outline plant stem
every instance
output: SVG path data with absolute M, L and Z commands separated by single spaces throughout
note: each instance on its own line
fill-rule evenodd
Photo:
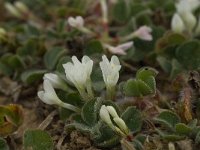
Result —
M 92 85 L 91 81 L 88 81 L 88 82 L 87 86 L 86 86 L 89 98 L 92 99 L 94 98 L 94 94 L 92 89 Z
M 69 104 L 63 102 L 63 103 L 60 104 L 60 106 L 66 108 L 75 112 L 80 113 L 81 111 L 79 108 L 73 105 Z
M 107 99 L 114 100 L 115 98 L 116 91 L 115 90 L 115 86 L 109 87 L 107 85 L 106 89 L 107 93 L 106 91 L 107 97 Z

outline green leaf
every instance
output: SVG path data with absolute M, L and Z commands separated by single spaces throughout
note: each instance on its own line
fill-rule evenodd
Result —
M 10 105 L 0 106 L 0 136 L 4 137 L 7 136 L 12 133 L 15 132 L 22 123 L 23 121 L 23 112 L 22 107 L 16 104 L 8 104 Z
M 156 130 L 163 139 L 174 142 L 181 140 L 182 140 L 186 137 L 185 136 L 177 135 L 178 134 L 173 134 L 165 133 L 158 129 L 156 129 Z
M 25 132 L 23 141 L 24 143 L 24 149 L 26 150 L 30 149 L 35 150 L 53 150 L 53 144 L 52 140 L 50 136 L 47 132 L 37 129 L 33 130 L 28 130 Z
M 4 74 L 9 76 L 13 74 L 13 69 L 8 66 L 8 65 L 3 63 L 3 62 L 0 61 L 0 72 Z
M 186 68 L 190 70 L 194 69 L 198 69 L 200 66 L 200 42 L 197 40 L 194 40 L 186 42 L 179 47 L 177 48 L 176 53 L 176 57 L 179 62 Z
M 131 131 L 131 132 L 135 132 L 133 133 L 140 131 L 142 126 L 142 117 L 140 111 L 135 108 L 136 107 L 130 106 L 132 107 L 128 107 L 125 112 L 121 115 L 122 118 L 125 122 L 128 127 Z
M 56 71 L 57 71 L 62 74 L 65 74 L 65 69 L 64 71 L 63 64 L 64 64 L 71 61 L 71 57 L 67 56 L 65 56 L 61 58 L 60 59 L 58 62 L 57 66 L 56 67 Z
M 172 134 L 170 135 L 165 135 L 162 137 L 166 140 L 174 142 L 177 141 L 183 140 L 185 137 L 183 136 Z
M 158 71 L 153 68 L 149 67 L 143 67 L 139 69 L 136 74 L 136 79 L 139 79 L 145 81 L 146 79 L 147 78 L 151 76 L 155 77 L 158 73 Z
M 166 73 L 170 73 L 170 72 L 172 68 L 170 60 L 169 60 L 166 58 L 162 56 L 158 56 L 156 59 L 161 67 Z
M 9 57 L 7 61 L 9 66 L 13 68 L 14 69 L 21 68 L 19 67 L 24 67 L 24 63 L 20 57 L 21 56 L 15 55 L 13 55 Z
M 170 79 L 174 79 L 177 75 L 183 71 L 183 67 L 182 66 L 176 59 L 173 59 L 171 63 L 171 67 L 172 65 L 170 75 Z
M 6 140 L 4 140 L 4 139 L 0 137 L 0 150 L 9 150 L 9 146 L 7 144 Z
M 21 56 L 25 56 L 30 55 L 28 56 L 33 56 L 38 49 L 38 41 L 36 39 L 32 38 L 30 39 L 28 39 L 25 44 L 21 47 L 20 46 L 17 50 L 17 54 Z
M 97 132 L 93 131 L 93 133 L 94 141 L 97 146 L 102 147 L 108 147 L 106 148 L 110 147 L 110 148 L 119 143 L 119 138 L 113 130 L 109 127 L 103 123 L 104 124 L 99 125 L 96 129 L 95 127 L 96 131 Z
M 200 131 L 198 132 L 197 133 L 195 139 L 195 144 L 200 144 Z
M 142 80 L 130 79 L 129 79 L 124 86 L 124 92 L 126 96 L 133 96 L 138 97 L 147 95 L 153 93 L 153 92 L 149 86 L 144 82 Z
M 46 70 L 42 70 L 30 69 L 32 70 L 27 70 L 21 74 L 21 80 L 26 83 L 29 84 L 31 84 L 39 80 L 41 80 L 44 74 L 44 73 L 48 72 Z
M 91 131 L 92 131 L 90 127 L 84 124 L 75 122 L 74 123 L 66 124 L 65 129 L 67 132 L 71 132 L 71 131 L 75 130 L 75 129 L 85 133 L 91 133 Z
M 91 100 L 87 102 L 86 102 L 83 107 L 82 110 L 81 115 L 84 121 L 90 126 L 94 126 L 97 121 L 97 112 L 95 112 L 96 108 L 94 107 L 96 107 L 95 102 L 96 104 L 96 100 Z
M 46 54 L 44 56 L 44 62 L 46 67 L 51 70 L 54 69 L 57 63 L 61 57 L 62 56 L 66 53 L 66 50 L 61 47 L 55 47 L 46 52 Z
M 86 45 L 84 49 L 84 54 L 90 56 L 94 54 L 101 53 L 103 53 L 103 47 L 100 41 L 96 40 L 93 40 L 89 41 Z
M 178 134 L 184 135 L 188 135 L 192 130 L 190 127 L 182 123 L 179 123 L 175 125 L 175 129 Z
M 180 118 L 174 113 L 170 111 L 164 111 L 160 113 L 155 119 L 155 121 L 167 127 L 172 130 L 174 130 L 175 125 L 179 123 L 180 123 Z
M 128 4 L 127 1 L 122 0 L 118 0 L 116 4 L 114 6 L 112 12 L 113 19 L 119 22 L 124 22 L 129 18 L 130 14 L 130 9 Z
M 140 90 L 139 89 L 138 84 L 136 79 L 130 79 L 125 83 L 124 88 L 124 92 L 126 96 L 141 96 Z

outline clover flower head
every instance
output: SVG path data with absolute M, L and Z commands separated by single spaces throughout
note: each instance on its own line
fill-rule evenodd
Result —
M 52 85 L 49 80 L 44 80 L 43 85 L 44 91 L 39 91 L 38 93 L 38 97 L 45 103 L 51 105 L 55 105 L 53 104 L 57 105 L 61 105 L 59 104 L 63 102 L 58 98 L 58 97 Z
M 88 56 L 83 56 L 82 61 L 82 62 L 79 61 L 76 56 L 73 56 L 72 59 L 72 63 L 70 62 L 63 64 L 63 66 L 65 70 L 66 77 L 70 82 L 74 84 L 74 85 L 77 89 L 81 90 L 85 89 L 86 86 L 88 81 L 90 80 L 90 76 L 92 72 L 93 62 Z
M 100 63 L 100 67 L 102 71 L 104 81 L 107 87 L 113 87 L 117 84 L 119 77 L 119 71 L 121 68 L 121 66 L 119 60 L 117 56 L 112 56 L 110 63 L 108 59 L 105 55 L 103 56 L 102 57 L 102 61 Z

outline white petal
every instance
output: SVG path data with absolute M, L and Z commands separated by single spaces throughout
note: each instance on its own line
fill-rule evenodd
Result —
M 76 21 L 73 17 L 69 17 L 68 20 L 68 24 L 73 27 L 76 27 Z
M 176 13 L 176 15 L 175 13 L 172 19 L 171 26 L 171 27 L 174 32 L 181 33 L 184 31 L 185 27 L 183 22 L 180 16 Z
M 109 113 L 105 105 L 102 105 L 101 109 L 100 110 L 100 114 L 99 112 L 100 117 L 104 122 L 108 124 L 112 124 L 112 121 L 111 121 Z
M 77 16 L 76 19 L 76 21 L 80 28 L 81 27 L 84 25 L 84 20 L 81 16 Z
M 130 42 L 124 43 L 120 45 L 119 45 L 116 47 L 124 50 L 126 50 L 132 47 L 133 46 L 133 42 L 132 41 Z
M 118 117 L 119 117 L 114 107 L 112 106 L 106 106 L 106 107 L 108 111 L 111 115 L 113 118 Z

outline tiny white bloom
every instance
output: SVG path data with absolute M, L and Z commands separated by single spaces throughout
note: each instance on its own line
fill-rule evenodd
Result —
M 114 126 L 111 120 L 110 115 L 105 105 L 102 105 L 100 111 L 99 116 L 100 114 L 100 118 L 112 128 L 114 127 Z
M 51 73 L 46 73 L 43 78 L 45 80 L 49 80 L 53 87 L 55 88 L 62 89 L 64 86 L 64 80 L 61 79 L 58 75 Z
M 175 15 L 174 13 L 174 15 L 171 22 L 171 27 L 174 32 L 181 33 L 185 30 L 185 26 L 180 16 L 176 13 Z
M 103 56 L 102 57 L 103 60 L 100 63 L 100 67 L 102 71 L 103 75 L 103 78 L 105 83 L 107 87 L 113 87 L 117 84 L 119 77 L 119 71 L 121 68 L 121 66 L 119 60 L 117 56 L 112 56 L 110 63 L 108 59 L 105 55 Z
M 87 84 L 87 83 L 90 79 L 90 76 L 92 72 L 93 65 L 93 61 L 87 56 L 83 56 L 82 61 L 82 62 L 79 61 L 76 56 L 73 56 L 72 58 L 72 62 L 74 63 L 69 62 L 65 64 L 63 64 L 63 66 L 65 70 L 66 78 L 75 85 L 76 88 L 80 90 L 84 90 L 86 88 Z
M 43 83 L 43 85 L 44 91 L 38 91 L 38 93 L 37 94 L 40 99 L 45 103 L 51 105 L 57 105 L 61 107 L 63 107 L 76 112 L 80 112 L 80 109 L 77 107 L 67 103 L 62 102 L 58 97 L 53 87 L 50 82 L 50 81 L 45 79 Z
M 106 106 L 106 108 L 112 117 L 115 118 L 119 117 L 114 107 L 112 106 Z
M 18 18 L 21 18 L 21 13 L 10 3 L 6 2 L 5 5 L 5 7 L 10 14 Z
M 68 19 L 68 23 L 71 27 L 78 28 L 82 28 L 84 25 L 84 19 L 80 16 L 76 16 L 78 17 L 69 17 Z
M 105 48 L 107 48 L 109 51 L 110 52 L 113 54 L 124 55 L 128 54 L 126 53 L 126 49 L 127 50 L 133 46 L 133 42 L 132 41 L 130 42 L 124 43 L 119 45 L 115 47 L 107 44 L 104 44 Z
M 134 35 L 140 39 L 148 41 L 152 41 L 153 39 L 152 34 L 151 36 L 152 29 L 150 27 L 143 25 L 145 26 L 142 26 L 134 32 Z
M 23 13 L 27 13 L 28 11 L 28 10 L 27 6 L 23 3 L 19 1 L 16 1 L 14 4 L 14 5 L 19 11 Z
M 39 91 L 38 93 L 38 97 L 45 103 L 51 105 L 55 104 L 56 105 L 60 105 L 62 102 L 58 97 L 49 80 L 44 80 L 43 85 L 44 91 Z

